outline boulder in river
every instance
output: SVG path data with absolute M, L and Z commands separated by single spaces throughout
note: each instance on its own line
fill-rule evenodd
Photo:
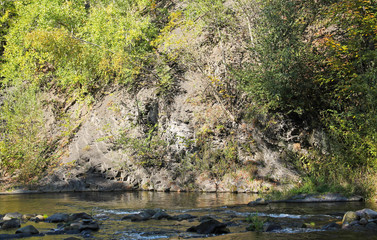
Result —
M 17 229 L 16 234 L 18 233 L 33 234 L 31 235 L 35 234 L 39 234 L 39 232 L 34 226 L 30 225 Z
M 194 216 L 189 214 L 181 214 L 179 215 L 174 216 L 173 215 L 172 220 L 182 221 L 183 220 L 189 220 L 197 217 Z
M 341 226 L 339 224 L 335 223 L 330 223 L 325 225 L 320 229 L 324 230 L 328 230 L 328 231 L 332 230 L 336 230 L 341 229 Z
M 126 220 L 130 219 L 132 222 L 145 221 L 150 220 L 156 213 L 156 211 L 154 210 L 149 209 L 144 211 L 143 211 L 138 214 L 133 214 L 127 215 L 122 218 L 122 220 Z
M 189 227 L 191 228 L 187 229 L 187 232 L 196 232 L 200 234 L 222 234 L 229 233 L 230 231 L 227 227 L 227 225 L 216 220 L 212 219 L 206 221 L 204 221 L 197 226 Z
M 266 205 L 268 204 L 268 200 L 267 202 L 264 198 L 259 198 L 254 201 L 249 202 L 247 205 L 250 206 L 255 206 Z
M 282 229 L 281 225 L 277 223 L 271 222 L 267 222 L 263 224 L 263 231 L 266 232 L 270 232 L 275 230 L 279 230 Z
M 56 223 L 63 222 L 67 222 L 69 219 L 69 215 L 64 213 L 56 213 L 45 219 L 47 222 Z
M 22 220 L 23 220 L 27 221 L 31 219 L 31 218 L 36 216 L 36 214 L 25 214 L 23 215 L 22 216 Z
M 155 213 L 152 217 L 152 219 L 158 219 L 156 220 L 167 219 L 172 219 L 172 216 L 171 216 L 165 212 L 163 211 L 159 211 Z
M 365 225 L 366 230 L 370 231 L 374 231 L 377 232 L 377 224 L 374 222 L 369 222 L 369 223 Z
M 359 218 L 356 213 L 357 212 L 349 211 L 348 212 L 347 211 L 343 217 L 342 222 L 342 224 L 350 223 L 359 219 Z
M 75 221 L 81 219 L 94 219 L 91 216 L 84 212 L 80 213 L 75 213 L 70 215 L 69 217 L 69 221 Z
M 13 218 L 13 219 L 8 220 L 4 221 L 1 223 L 0 224 L 2 230 L 15 228 L 19 228 L 21 225 L 20 219 Z
M 369 219 L 377 219 L 377 212 L 373 210 L 369 209 L 361 209 L 363 210 L 356 211 L 356 215 L 357 215 L 359 219 L 364 218 L 368 220 Z
M 15 213 L 7 213 L 3 218 L 3 220 L 20 219 L 22 218 L 22 214 L 17 212 L 13 212 Z

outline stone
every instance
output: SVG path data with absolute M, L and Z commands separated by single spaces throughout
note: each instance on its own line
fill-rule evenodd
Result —
M 263 225 L 263 231 L 266 232 L 270 232 L 275 230 L 279 230 L 282 229 L 281 225 L 277 223 L 272 222 L 268 222 L 264 224 Z
M 20 219 L 22 218 L 22 214 L 17 212 L 13 212 L 15 213 L 7 213 L 3 218 L 3 220 Z
M 188 230 L 187 228 L 187 232 L 196 232 L 200 234 L 218 234 L 216 235 L 228 233 L 230 232 L 228 228 L 227 227 L 226 229 L 227 225 L 216 220 L 212 219 L 210 220 L 208 220 L 201 223 L 197 226 L 190 227 Z
M 365 229 L 371 231 L 376 231 L 377 233 L 377 224 L 374 222 L 369 222 L 369 223 L 365 225 Z
M 69 215 L 64 213 L 58 213 L 54 214 L 47 218 L 46 221 L 49 222 L 53 223 L 66 222 L 69 220 Z
M 359 224 L 362 225 L 367 225 L 368 224 L 368 220 L 364 218 L 362 218 L 361 220 L 360 218 Z
M 31 218 L 37 216 L 34 214 L 25 214 L 23 215 L 22 216 L 22 220 L 30 220 Z
M 44 221 L 44 219 L 45 219 L 43 215 L 38 215 L 34 217 L 32 217 L 31 216 L 30 221 L 39 222 L 40 221 Z
M 173 220 L 181 221 L 184 220 L 189 220 L 197 217 L 194 216 L 189 214 L 180 214 L 182 215 L 173 216 L 172 219 Z
M 377 219 L 377 212 L 373 210 L 369 209 L 361 209 L 363 210 L 356 211 L 357 216 L 360 218 L 364 218 L 368 220 L 369 219 Z
M 330 223 L 325 225 L 320 229 L 325 230 L 336 230 L 341 229 L 341 226 L 338 224 L 334 223 Z
M 30 225 L 23 227 L 16 230 L 16 234 L 18 233 L 33 234 L 39 234 L 39 232 L 34 226 Z
M 20 219 L 12 218 L 14 219 L 4 221 L 1 225 L 1 229 L 3 230 L 8 229 L 17 228 L 21 227 L 21 224 Z
M 266 205 L 268 204 L 268 200 L 267 202 L 264 198 L 259 198 L 254 201 L 249 202 L 247 205 L 249 206 L 253 206 Z
M 152 218 L 156 213 L 156 211 L 154 210 L 146 210 L 138 214 L 132 214 L 124 216 L 121 220 L 126 220 L 130 219 L 132 222 L 145 221 L 146 221 Z
M 86 230 L 94 231 L 98 231 L 100 228 L 99 224 L 96 222 L 93 222 L 86 224 L 87 223 L 80 225 L 79 230 L 82 231 L 88 231 Z
M 75 221 L 79 219 L 94 219 L 91 216 L 84 212 L 80 213 L 75 213 L 70 215 L 69 217 L 69 221 Z
M 162 219 L 172 219 L 172 216 L 171 216 L 165 212 L 163 211 L 159 211 L 153 215 L 152 218 L 153 219 L 161 220 Z
M 347 211 L 343 217 L 342 222 L 342 224 L 348 223 L 351 223 L 353 221 L 358 220 L 358 217 L 356 213 L 357 212 L 349 211 L 348 212 Z
M 203 216 L 199 218 L 199 222 L 202 222 L 210 220 L 214 220 L 214 218 L 210 216 Z

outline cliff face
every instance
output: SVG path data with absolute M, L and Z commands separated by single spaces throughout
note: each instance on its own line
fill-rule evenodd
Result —
M 308 127 L 308 123 L 294 121 L 285 116 L 277 114 L 273 116 L 255 110 L 258 106 L 253 97 L 243 91 L 234 72 L 243 71 L 244 66 L 254 61 L 250 46 L 254 46 L 252 28 L 256 24 L 258 4 L 251 1 L 194 1 L 190 2 L 174 1 L 160 1 L 156 6 L 147 1 L 133 5 L 140 19 L 128 18 L 130 9 L 119 3 L 109 4 L 106 13 L 94 4 L 81 9 L 76 13 L 81 22 L 89 25 L 76 29 L 89 36 L 87 41 L 70 34 L 58 21 L 56 26 L 25 34 L 25 41 L 29 41 L 34 54 L 45 53 L 37 56 L 43 60 L 34 63 L 34 58 L 29 59 L 31 76 L 35 78 L 39 100 L 44 112 L 44 135 L 51 147 L 41 147 L 41 157 L 45 152 L 58 157 L 56 166 L 49 168 L 45 177 L 37 183 L 39 189 L 46 191 L 85 191 L 135 189 L 165 191 L 211 191 L 256 192 L 287 187 L 299 181 L 301 175 L 294 169 L 299 157 L 311 157 L 311 149 L 326 149 L 322 131 Z M 126 37 L 119 33 L 119 41 L 111 41 L 119 29 L 114 13 L 126 18 L 121 21 L 132 23 Z M 108 22 L 106 35 L 97 37 L 99 30 L 94 23 L 104 19 Z M 15 46 L 11 51 L 23 53 L 26 47 L 20 43 L 11 43 Z M 128 75 L 137 76 L 128 82 L 121 78 Z M 35 140 L 43 134 L 35 132 Z M 29 18 L 25 24 L 35 24 Z M 9 74 L 10 78 L 20 76 Z M 9 72 L 13 71 L 9 62 Z M 71 46 L 71 52 L 66 51 Z
M 97 97 L 92 105 L 76 102 L 64 105 L 73 133 L 62 148 L 61 164 L 47 177 L 41 183 L 42 189 L 49 191 L 136 189 L 164 191 L 211 191 L 256 192 L 287 187 L 299 181 L 300 176 L 294 167 L 295 160 L 300 156 L 310 156 L 309 149 L 325 148 L 322 131 L 310 129 L 305 123 L 297 123 L 285 117 L 271 117 L 258 113 L 252 114 L 253 100 L 243 92 L 230 72 L 252 60 L 248 48 L 253 40 L 251 30 L 255 14 L 254 3 L 239 5 L 237 1 L 228 1 L 222 5 L 223 20 L 215 8 L 206 12 L 195 20 L 206 27 L 194 27 L 178 17 L 188 7 L 178 1 L 170 6 L 173 13 L 170 18 L 169 28 L 161 31 L 160 44 L 155 43 L 159 55 L 170 59 L 166 67 L 170 73 L 167 87 L 162 79 L 140 79 L 147 84 L 138 85 L 131 90 L 125 87 L 113 85 Z M 62 122 L 52 120 L 50 115 L 51 129 L 55 129 Z
M 64 149 L 61 165 L 42 181 L 42 191 L 78 191 L 136 189 L 164 191 L 222 191 L 255 192 L 264 191 L 272 188 L 279 189 L 299 180 L 299 175 L 294 169 L 290 156 L 309 154 L 307 149 L 321 146 L 321 132 L 306 129 L 303 124 L 299 126 L 285 119 L 273 120 L 261 115 L 254 116 L 252 120 L 240 117 L 233 120 L 223 105 L 206 93 L 207 83 L 201 73 L 188 71 L 178 85 L 176 94 L 167 101 L 156 94 L 156 88 L 144 88 L 133 94 L 122 88 L 114 88 L 96 101 L 90 108 L 84 107 L 79 103 L 71 105 L 67 111 L 78 126 L 74 136 Z

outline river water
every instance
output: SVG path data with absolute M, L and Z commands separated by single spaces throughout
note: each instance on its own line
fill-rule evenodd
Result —
M 369 208 L 377 210 L 377 205 L 373 203 L 356 202 L 350 203 L 307 203 L 303 204 L 283 203 L 270 204 L 266 206 L 248 207 L 247 203 L 258 198 L 258 195 L 246 194 L 216 193 L 170 193 L 148 192 L 93 192 L 89 193 L 31 194 L 27 195 L 0 195 L 0 214 L 12 212 L 18 212 L 24 214 L 44 214 L 51 215 L 55 213 L 72 213 L 85 212 L 94 216 L 101 225 L 101 229 L 97 232 L 92 233 L 91 239 L 138 239 L 142 240 L 157 239 L 204 239 L 229 240 L 252 239 L 333 239 L 377 239 L 377 235 L 365 232 L 356 233 L 344 230 L 328 231 L 320 230 L 323 225 L 333 222 L 340 222 L 343 214 L 347 211 Z M 185 232 L 188 228 L 199 224 L 198 217 L 210 215 L 221 222 L 228 223 L 228 227 L 231 233 L 219 236 L 206 236 Z M 133 222 L 120 219 L 127 214 L 137 213 L 147 209 L 163 209 L 171 216 L 187 213 L 197 217 L 196 219 L 179 221 L 167 220 L 150 220 L 143 222 Z M 244 219 L 251 214 L 257 214 L 262 219 L 268 218 L 285 226 L 282 230 L 266 233 L 249 232 L 245 230 L 248 224 Z M 32 224 L 41 232 L 45 232 L 56 227 L 56 224 L 27 222 L 21 226 Z M 27 239 L 65 239 L 70 235 L 55 235 L 46 237 L 36 237 Z M 7 234 L 14 233 L 14 230 L 8 231 L 0 230 L 0 234 Z M 308 228 L 297 228 L 302 223 L 312 226 Z M 72 235 L 80 238 L 83 236 Z

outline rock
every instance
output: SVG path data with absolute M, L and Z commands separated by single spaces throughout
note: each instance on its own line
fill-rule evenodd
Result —
M 353 224 L 355 225 L 351 225 L 348 229 L 349 229 L 353 231 L 365 231 L 365 227 L 359 224 Z
M 91 222 L 89 223 L 82 223 L 84 224 L 80 225 L 79 230 L 82 231 L 88 231 L 86 230 L 94 231 L 98 231 L 100 228 L 99 224 L 96 222 Z
M 197 217 L 194 216 L 189 214 L 180 214 L 182 215 L 173 216 L 172 219 L 173 220 L 181 221 L 184 220 L 189 220 Z
M 289 199 L 284 200 L 272 201 L 273 202 L 287 202 L 298 203 L 319 202 L 347 202 L 364 201 L 363 197 L 360 196 L 346 197 L 342 195 L 335 193 L 329 193 L 327 194 L 302 194 L 294 196 Z
M 172 216 L 171 216 L 165 212 L 163 211 L 159 211 L 151 217 L 153 218 L 151 219 L 158 219 L 156 220 L 167 219 L 172 219 Z
M 16 232 L 16 234 L 18 233 L 33 234 L 39 234 L 39 232 L 34 226 L 30 225 L 23 227 L 18 229 Z
M 202 222 L 210 220 L 214 220 L 214 218 L 210 216 L 203 216 L 199 218 L 199 222 Z
M 348 212 L 347 211 L 343 217 L 342 224 L 349 223 L 351 223 L 353 221 L 358 220 L 358 217 L 356 213 L 357 212 L 349 211 Z
M 335 223 L 330 223 L 325 225 L 320 229 L 325 230 L 336 230 L 341 229 L 341 226 Z
M 226 224 L 225 224 L 213 219 L 209 220 L 208 220 L 201 223 L 197 226 L 189 227 L 191 228 L 187 229 L 187 232 L 196 232 L 200 234 L 223 234 L 228 233 L 230 232 L 228 228 L 226 228 Z
M 67 222 L 69 219 L 69 215 L 64 213 L 58 213 L 54 214 L 46 219 L 47 222 L 55 223 L 62 222 Z
M 39 222 L 40 221 L 44 221 L 44 219 L 45 219 L 43 215 L 38 215 L 34 217 L 32 217 L 31 216 L 30 221 Z
M 31 219 L 32 218 L 36 216 L 35 214 L 25 214 L 23 215 L 22 216 L 22 220 L 26 220 L 26 221 Z
M 13 212 L 15 213 L 7 213 L 3 218 L 3 220 L 20 219 L 22 218 L 22 214 L 17 212 Z
M 75 213 L 70 215 L 69 217 L 69 221 L 75 221 L 79 219 L 94 219 L 91 216 L 84 212 L 80 213 Z
M 0 214 L 0 221 L 3 220 L 4 215 Z
M 156 213 L 156 211 L 154 210 L 146 210 L 138 214 L 131 214 L 123 217 L 121 220 L 127 220 L 129 219 L 134 222 L 142 221 L 146 221 L 152 218 Z
M 365 225 L 365 229 L 371 231 L 377 231 L 377 224 L 374 222 L 370 222 Z
M 70 237 L 68 238 L 63 239 L 65 240 L 82 240 L 80 238 L 74 237 Z
M 12 218 L 14 219 L 4 221 L 1 225 L 1 228 L 2 230 L 16 228 L 20 228 L 21 226 L 21 224 L 20 219 Z
M 268 200 L 267 202 L 266 200 L 262 198 L 259 198 L 254 201 L 249 202 L 247 205 L 249 206 L 253 206 L 266 205 L 268 204 Z
M 363 210 L 356 211 L 356 215 L 360 218 L 364 218 L 368 220 L 369 219 L 377 219 L 377 212 L 373 210 L 369 209 L 361 209 Z
M 360 218 L 359 224 L 362 225 L 367 225 L 368 224 L 368 220 L 364 218 L 362 218 L 361 220 Z
M 263 231 L 266 232 L 270 232 L 275 230 L 279 230 L 282 229 L 281 225 L 277 223 L 272 222 L 268 222 L 264 224 L 263 225 Z

